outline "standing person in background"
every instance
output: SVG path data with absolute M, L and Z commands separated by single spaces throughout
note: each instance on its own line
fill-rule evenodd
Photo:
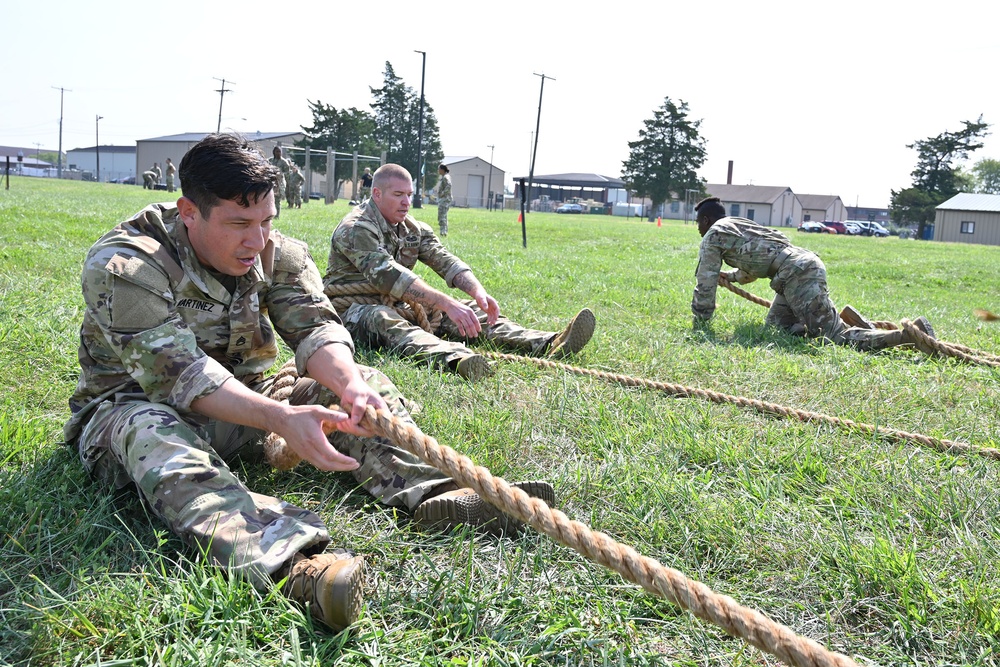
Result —
M 359 203 L 369 198 L 370 198 L 373 178 L 369 167 L 366 167 L 361 177 L 361 181 Z
M 165 164 L 166 170 L 166 182 L 167 192 L 175 192 L 175 182 L 176 168 L 169 157 L 168 157 Z
M 302 202 L 302 186 L 305 179 L 298 166 L 292 163 L 288 177 L 287 188 L 287 201 L 289 208 L 301 208 Z
M 441 236 L 446 238 L 448 231 L 448 212 L 452 202 L 452 185 L 448 167 L 443 163 L 438 166 L 439 181 L 437 197 L 438 199 L 438 220 Z
M 152 170 L 153 170 L 155 174 L 155 184 L 159 184 L 162 179 L 162 171 L 158 163 L 154 163 Z
M 274 195 L 276 210 L 275 220 L 280 216 L 280 204 L 285 195 L 287 183 L 287 179 L 290 169 L 290 162 L 282 156 L 282 150 L 280 146 L 274 146 L 272 153 L 272 157 L 267 161 L 279 171 L 279 177 L 274 189 Z

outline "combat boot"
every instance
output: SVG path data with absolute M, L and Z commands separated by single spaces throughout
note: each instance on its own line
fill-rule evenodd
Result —
M 294 554 L 283 590 L 287 597 L 308 608 L 313 617 L 338 633 L 357 621 L 361 611 L 363 588 L 363 557 L 354 555 L 342 550 L 329 553 L 323 553 L 307 557 L 299 553 Z
M 905 327 L 902 331 L 901 344 L 911 344 L 917 347 L 921 351 L 928 355 L 932 356 L 936 354 L 936 350 L 932 344 L 926 342 L 924 338 L 910 333 Z M 936 339 L 935 331 L 925 316 L 917 317 L 912 323 L 915 327 L 932 339 Z
M 507 515 L 481 497 L 470 487 L 446 492 L 428 499 L 418 505 L 413 514 L 413 520 L 418 524 L 446 531 L 463 524 L 483 529 L 497 536 L 505 534 L 512 535 L 520 534 L 526 528 L 523 522 Z M 541 481 L 513 482 L 512 487 L 520 489 L 529 495 L 540 499 L 550 506 L 554 505 L 555 499 L 554 489 L 550 483 Z
M 578 352 L 588 343 L 594 332 L 596 324 L 596 318 L 590 309 L 584 308 L 569 322 L 565 329 L 551 341 L 547 356 L 550 358 L 559 359 Z
M 477 354 L 474 354 L 461 358 L 455 366 L 455 372 L 465 379 L 474 382 L 479 380 L 489 375 L 491 371 L 488 361 L 481 355 Z
M 865 318 L 855 309 L 851 305 L 846 305 L 839 314 L 841 320 L 850 327 L 872 330 L 876 328 L 872 323 Z

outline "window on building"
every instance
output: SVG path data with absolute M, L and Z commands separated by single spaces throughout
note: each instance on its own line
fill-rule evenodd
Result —
M 730 216 L 734 217 L 738 217 L 740 214 L 740 204 L 736 203 L 731 205 L 730 210 Z
M 672 213 L 678 213 L 679 211 L 679 201 L 672 201 L 670 209 Z
M 965 234 L 974 234 L 975 221 L 962 221 L 961 224 L 960 233 Z
M 755 210 L 753 209 L 748 208 L 747 211 L 747 218 L 752 221 L 754 220 Z
M 802 221 L 807 222 L 811 221 L 811 214 L 805 214 Z

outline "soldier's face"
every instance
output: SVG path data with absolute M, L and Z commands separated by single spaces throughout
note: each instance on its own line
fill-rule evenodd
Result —
M 178 210 L 187 230 L 189 239 L 199 261 L 205 266 L 226 275 L 242 276 L 250 270 L 269 239 L 272 221 L 277 212 L 272 191 L 271 191 L 246 208 L 231 200 L 223 200 L 211 210 L 208 218 L 204 218 L 192 200 L 182 197 L 178 201 Z
M 413 195 L 413 190 L 409 180 L 395 178 L 390 180 L 385 188 L 373 188 L 372 199 L 387 222 L 391 224 L 397 224 L 403 221 L 408 213 Z

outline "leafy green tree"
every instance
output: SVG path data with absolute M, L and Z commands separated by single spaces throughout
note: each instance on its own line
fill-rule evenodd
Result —
M 676 104 L 667 96 L 660 108 L 654 111 L 653 119 L 645 120 L 637 141 L 629 142 L 630 155 L 623 163 L 623 178 L 629 189 L 640 196 L 650 198 L 654 209 L 670 199 L 683 197 L 688 188 L 703 194 L 705 190 L 705 181 L 697 176 L 696 172 L 706 161 L 705 140 L 698 134 L 702 120 L 693 121 L 688 118 L 689 107 L 684 101 Z
M 353 107 L 349 109 L 340 109 L 317 100 L 316 102 L 308 101 L 313 118 L 313 125 L 309 127 L 301 126 L 306 136 L 304 140 L 298 141 L 296 145 L 325 151 L 328 146 L 337 152 L 377 155 L 380 149 L 375 138 L 375 120 L 371 114 Z M 341 184 L 353 177 L 353 166 L 349 161 L 335 160 L 334 176 L 338 191 Z M 326 161 L 312 159 L 311 168 L 320 173 L 326 174 Z M 293 158 L 300 166 L 304 165 L 304 155 L 294 155 Z
M 906 145 L 918 151 L 917 165 L 911 173 L 913 180 L 911 188 L 891 192 L 890 212 L 893 222 L 900 224 L 917 222 L 918 226 L 918 238 L 922 238 L 926 224 L 934 219 L 934 208 L 961 191 L 964 182 L 962 172 L 955 162 L 968 159 L 969 154 L 983 147 L 982 139 L 988 134 L 989 125 L 983 122 L 981 115 L 976 122 L 963 121 L 964 129 L 954 132 L 946 132 Z M 908 190 L 916 190 L 926 195 L 926 198 L 917 197 Z M 930 203 L 916 205 L 925 201 Z
M 374 135 L 377 142 L 387 153 L 387 161 L 402 165 L 418 180 L 418 143 L 420 143 L 425 170 L 421 191 L 434 187 L 437 180 L 436 166 L 443 158 L 439 128 L 433 109 L 424 96 L 423 135 L 420 142 L 420 98 L 418 93 L 408 86 L 395 73 L 391 63 L 387 61 L 382 88 L 371 88 L 375 127 Z
M 985 158 L 976 163 L 972 169 L 972 173 L 974 180 L 974 191 L 978 193 L 989 194 L 1000 194 L 1000 160 Z

